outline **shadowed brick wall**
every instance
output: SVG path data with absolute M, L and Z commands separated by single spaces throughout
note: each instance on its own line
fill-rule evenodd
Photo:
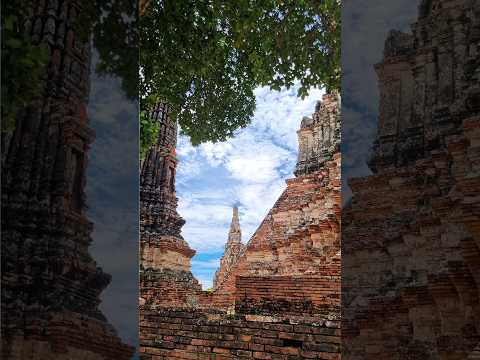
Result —
M 89 252 L 94 225 L 87 216 L 85 188 L 88 153 L 95 134 L 89 125 L 87 110 L 90 82 L 91 45 L 80 38 L 74 24 L 85 10 L 83 1 L 75 0 L 35 0 L 28 3 L 28 18 L 25 24 L 25 34 L 35 44 L 44 43 L 49 49 L 48 67 L 42 81 L 40 94 L 16 114 L 14 133 L 2 133 L 1 205 L 2 221 L 1 261 L 2 265 L 1 292 L 1 358 L 11 360 L 29 359 L 46 360 L 54 359 L 63 360 L 80 359 L 85 360 L 130 359 L 135 349 L 122 342 L 99 308 L 101 293 L 111 281 L 111 276 L 102 271 Z

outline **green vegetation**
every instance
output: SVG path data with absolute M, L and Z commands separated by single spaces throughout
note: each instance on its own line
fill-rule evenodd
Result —
M 136 9 L 129 0 L 91 1 L 87 1 L 76 23 L 77 32 L 86 42 L 93 34 L 93 43 L 101 58 L 96 69 L 99 74 L 110 74 L 120 78 L 127 97 L 140 100 L 140 136 L 142 156 L 155 140 L 157 128 L 148 115 L 153 104 L 160 101 L 169 103 L 183 133 L 191 138 L 194 145 L 207 141 L 222 141 L 232 136 L 236 130 L 249 124 L 255 108 L 254 88 L 265 85 L 275 90 L 293 85 L 296 80 L 301 81 L 298 96 L 305 97 L 311 87 L 325 87 L 328 92 L 340 88 L 340 0 L 240 0 L 236 1 L 218 0 L 150 0 L 137 22 Z M 4 66 L 2 86 L 2 124 L 8 127 L 14 123 L 15 114 L 32 100 L 40 91 L 41 77 L 45 74 L 49 51 L 47 45 L 32 45 L 29 38 L 23 36 L 22 25 L 27 16 L 23 9 L 30 9 L 30 0 L 4 3 L 2 18 L 3 29 L 2 62 Z
M 147 126 L 149 109 L 157 101 L 168 102 L 173 108 L 172 115 L 178 120 L 183 133 L 189 136 L 194 145 L 207 141 L 222 141 L 232 136 L 235 130 L 249 124 L 255 108 L 254 89 L 259 86 L 268 86 L 277 91 L 283 86 L 290 87 L 297 78 L 301 84 L 298 96 L 305 97 L 310 87 L 324 87 L 329 91 L 340 88 L 340 2 L 336 0 L 250 0 L 228 1 L 222 0 L 202 1 L 190 0 L 172 1 L 152 0 L 139 21 L 140 55 L 140 94 L 142 126 Z M 141 143 L 142 149 L 147 149 L 156 136 L 152 131 L 142 131 Z

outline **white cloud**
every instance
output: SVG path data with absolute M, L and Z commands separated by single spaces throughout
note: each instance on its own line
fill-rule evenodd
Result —
M 322 99 L 323 90 L 312 89 L 309 96 L 303 100 L 296 97 L 299 84 L 288 90 L 284 89 L 279 92 L 271 91 L 264 87 L 256 89 L 257 107 L 251 125 L 237 132 L 235 137 L 227 141 L 219 143 L 206 143 L 194 148 L 186 137 L 179 137 L 177 151 L 180 161 L 177 171 L 177 194 L 179 198 L 179 212 L 186 222 L 182 232 L 183 236 L 198 253 L 210 253 L 222 251 L 227 239 L 233 204 L 238 203 L 244 244 L 248 241 L 285 187 L 285 180 L 292 177 L 297 155 L 297 131 L 303 116 L 310 116 L 313 112 L 317 101 Z
M 225 158 L 230 152 L 233 146 L 231 142 L 225 142 L 213 143 L 209 142 L 201 145 L 199 149 L 201 153 L 207 160 L 211 166 L 217 166 L 221 165 Z
M 211 260 L 206 260 L 202 261 L 194 260 L 190 263 L 192 263 L 192 266 L 194 266 L 198 269 L 217 269 L 220 265 L 220 260 L 218 259 L 209 259 Z
M 257 183 L 260 184 L 267 184 L 279 178 L 280 174 L 278 169 L 283 165 L 291 162 L 290 160 L 295 158 L 295 154 L 273 144 L 272 142 L 258 139 L 256 139 L 248 134 L 238 139 L 234 140 L 236 152 L 232 152 L 225 161 L 225 166 L 233 178 L 245 184 Z
M 209 276 L 196 276 L 197 280 L 199 281 L 201 285 L 203 290 L 205 290 L 209 289 L 213 287 L 213 278 Z
M 316 88 L 311 89 L 308 97 L 303 100 L 295 96 L 299 87 L 298 81 L 292 88 L 288 90 L 284 89 L 280 92 L 272 91 L 267 87 L 263 87 L 255 89 L 255 94 L 257 101 L 257 106 L 252 123 L 252 126 L 258 130 L 267 132 L 277 143 L 281 143 L 290 150 L 297 151 L 297 138 L 296 131 L 298 128 L 302 117 L 311 115 L 314 109 L 315 103 L 320 100 L 324 91 Z

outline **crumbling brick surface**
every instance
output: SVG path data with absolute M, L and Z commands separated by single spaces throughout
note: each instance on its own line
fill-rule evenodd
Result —
M 156 359 L 277 359 L 281 360 L 306 359 L 340 359 L 339 349 L 340 339 L 340 322 L 336 320 L 302 317 L 293 318 L 289 317 L 253 315 L 225 315 L 225 313 L 210 311 L 160 309 L 141 310 L 140 327 L 145 330 L 141 336 L 141 358 L 145 360 Z
M 340 299 L 340 275 L 337 267 L 326 275 L 310 276 L 237 276 L 236 281 L 235 308 L 235 313 L 254 314 L 274 314 L 283 315 L 290 314 L 295 315 L 302 314 L 313 316 L 327 317 L 339 313 Z

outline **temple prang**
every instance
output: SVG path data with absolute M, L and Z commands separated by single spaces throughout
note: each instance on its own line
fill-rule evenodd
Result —
M 294 172 L 296 176 L 306 175 L 318 171 L 324 165 L 326 161 L 332 160 L 333 154 L 339 151 L 341 131 L 338 116 L 340 109 L 340 96 L 337 93 L 325 94 L 322 101 L 318 101 L 312 117 L 303 117 L 300 128 L 297 132 L 299 145 L 298 158 L 296 168 Z
M 140 318 L 141 352 L 145 359 L 161 358 L 178 359 L 195 357 L 199 355 L 232 358 L 240 357 L 262 359 L 284 357 L 340 359 L 340 175 L 341 159 L 339 151 L 340 99 L 339 94 L 327 94 L 317 105 L 312 118 L 303 120 L 298 134 L 300 151 L 294 178 L 287 180 L 285 189 L 247 244 L 242 244 L 238 207 L 234 208 L 224 252 L 211 291 L 202 291 L 197 285 L 189 269 L 173 270 L 170 259 L 158 257 L 157 264 L 142 269 Z M 156 324 L 162 331 L 154 331 L 151 324 Z M 158 276 L 154 268 L 162 269 L 162 275 Z M 159 238 L 155 232 L 146 237 Z M 142 250 L 143 259 L 150 250 Z M 157 279 L 172 279 L 163 282 Z M 318 337 L 310 334 L 324 334 Z M 162 204 L 152 204 L 152 208 Z M 156 159 L 161 157 L 148 155 Z M 254 336 L 251 329 L 256 329 Z
M 190 262 L 195 253 L 181 235 L 181 229 L 185 222 L 177 212 L 177 206 L 178 200 L 176 196 L 175 185 L 176 168 L 178 161 L 175 153 L 177 138 L 177 123 L 169 115 L 169 105 L 164 103 L 158 103 L 151 114 L 151 118 L 158 123 L 159 130 L 156 142 L 148 152 L 142 164 L 140 180 L 140 304 L 180 306 L 191 301 L 195 302 L 195 292 L 201 290 L 201 286 L 193 276 L 190 270 Z
M 239 217 L 238 211 L 238 207 L 234 205 L 232 219 L 228 236 L 227 243 L 226 242 L 224 253 L 220 261 L 220 268 L 215 272 L 213 284 L 213 288 L 216 289 L 219 287 L 229 274 L 234 265 L 235 265 L 243 252 L 245 248 L 241 241 L 241 233 Z

